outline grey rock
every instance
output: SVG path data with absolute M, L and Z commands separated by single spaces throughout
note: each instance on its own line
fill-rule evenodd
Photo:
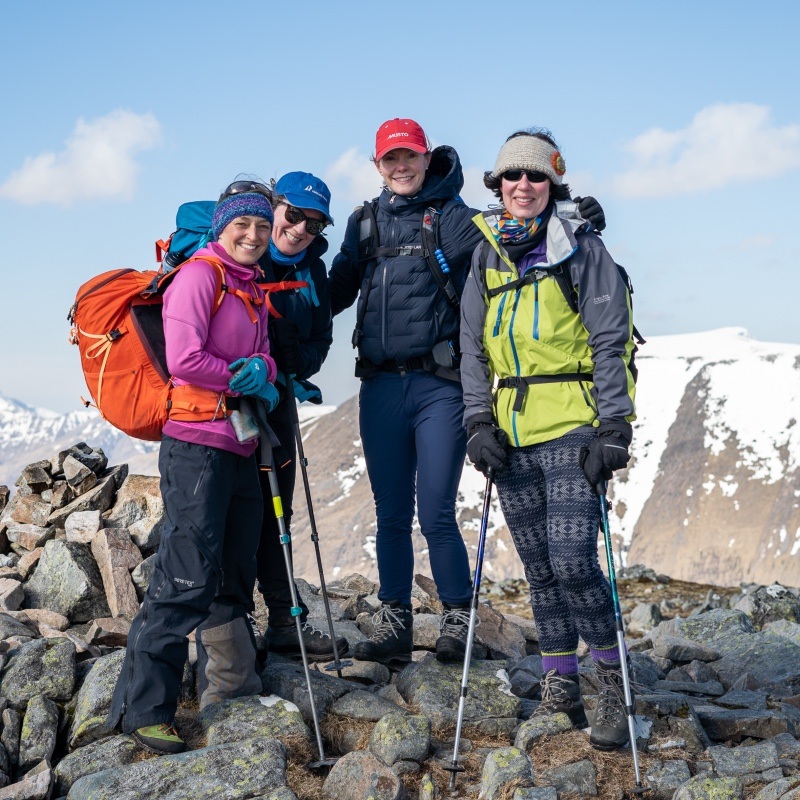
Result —
M 141 562 L 131 573 L 131 577 L 137 592 L 138 599 L 142 601 L 146 592 L 154 571 L 157 554 L 153 554 Z
M 135 763 L 106 770 L 83 777 L 73 784 L 69 794 L 70 800 L 113 800 L 157 797 L 161 800 L 203 800 L 215 798 L 230 800 L 258 797 L 285 785 L 285 749 L 281 743 L 273 739 L 250 739 L 239 742 L 213 746 L 202 749 Z
M 55 767 L 55 791 L 61 794 L 66 794 L 74 783 L 80 778 L 107 769 L 132 763 L 140 758 L 140 750 L 132 738 L 126 735 L 118 735 L 90 743 L 65 756 Z
M 51 462 L 54 473 L 64 471 L 64 467 L 67 459 L 71 457 L 87 467 L 97 474 L 101 474 L 107 468 L 108 460 L 101 448 L 94 448 L 83 442 L 80 442 L 59 453 L 56 458 L 57 466 L 56 463 Z
M 777 747 L 778 758 L 796 758 L 800 756 L 800 740 L 788 733 L 782 733 L 769 740 Z
M 404 711 L 396 703 L 384 698 L 376 693 L 363 690 L 357 690 L 341 697 L 332 704 L 329 713 L 346 718 L 376 722 L 387 714 Z
M 28 524 L 41 527 L 46 527 L 48 523 L 48 519 L 52 510 L 52 506 L 43 500 L 39 494 L 30 494 L 32 495 L 22 496 L 17 504 L 11 515 L 12 519 L 21 524 Z
M 673 796 L 675 800 L 742 800 L 744 787 L 741 780 L 736 777 L 720 777 L 705 773 L 696 775 L 680 786 Z
M 263 697 L 259 696 L 251 696 L 232 699 L 208 705 L 199 713 L 198 720 L 206 734 L 209 745 L 225 744 L 251 738 L 272 738 L 281 740 L 298 737 L 311 741 L 311 733 L 296 706 L 276 696 Z
M 32 493 L 38 494 L 52 487 L 53 483 L 51 465 L 49 461 L 42 460 L 28 465 L 23 469 L 15 484 L 18 487 L 28 486 Z M 0 510 L 2 510 L 2 503 L 0 503 Z
M 6 708 L 2 713 L 2 734 L 0 734 L 0 741 L 6 753 L 11 764 L 15 766 L 18 762 L 22 719 L 19 713 L 12 708 Z
M 160 479 L 156 476 L 148 476 L 132 474 L 126 477 L 116 496 L 116 501 L 106 521 L 106 526 L 127 528 L 132 539 L 141 550 L 154 550 L 160 542 L 164 526 L 164 507 L 159 485 Z
M 72 514 L 65 520 L 65 530 L 67 541 L 85 544 L 90 544 L 95 533 L 103 527 L 103 521 L 99 510 L 89 510 L 85 511 L 79 511 Z
M 652 688 L 656 690 L 668 691 L 686 694 L 698 694 L 713 697 L 718 697 L 726 693 L 721 683 L 715 680 L 702 683 L 697 683 L 689 681 L 664 680 L 655 682 Z
M 8 662 L 0 679 L 0 696 L 6 697 L 10 705 L 17 709 L 24 709 L 30 699 L 38 695 L 58 701 L 65 701 L 71 698 L 76 680 L 75 667 L 76 654 L 74 645 L 66 639 L 37 639 L 21 646 L 10 653 Z
M 368 751 L 355 751 L 345 755 L 332 768 L 323 785 L 324 797 L 334 800 L 401 800 L 408 796 L 398 776 L 385 764 L 373 754 Z
M 551 785 L 544 787 L 525 787 L 515 789 L 512 800 L 557 800 L 558 796 L 557 789 Z
M 644 634 L 651 630 L 664 619 L 658 605 L 654 603 L 638 603 L 631 612 L 626 628 L 627 634 Z
M 85 635 L 85 641 L 90 645 L 101 645 L 111 647 L 126 647 L 131 626 L 131 622 L 124 618 L 119 617 L 115 618 L 98 618 L 93 621 Z
M 475 631 L 475 638 L 476 644 L 484 646 L 493 660 L 508 660 L 512 662 L 519 661 L 527 655 L 526 639 L 519 627 L 495 610 L 484 603 L 479 603 L 478 610 L 478 617 L 479 623 Z
M 780 619 L 775 621 L 767 623 L 763 626 L 763 629 L 788 639 L 798 645 L 800 645 L 800 624 L 786 619 Z
M 793 795 L 789 794 L 791 790 L 800 786 L 800 775 L 797 775 L 789 777 L 781 778 L 774 781 L 766 786 L 755 796 L 754 800 L 781 800 L 781 798 L 789 798 Z
M 742 776 L 752 773 L 759 773 L 779 766 L 778 762 L 777 749 L 774 743 L 765 742 L 758 744 L 733 748 L 722 746 L 711 747 L 708 751 L 715 769 L 719 775 L 730 776 Z
M 46 608 L 64 615 L 74 622 L 86 622 L 98 617 L 112 616 L 104 592 L 102 578 L 98 567 L 88 548 L 83 545 L 56 540 L 46 543 L 36 571 L 25 587 L 25 608 Z
M 97 474 L 88 467 L 80 462 L 72 455 L 68 455 L 63 462 L 63 468 L 64 476 L 67 482 L 73 489 L 77 495 L 83 494 L 97 484 Z
M 27 772 L 43 760 L 50 761 L 55 750 L 58 727 L 59 715 L 58 706 L 51 700 L 41 696 L 36 696 L 30 699 L 21 727 L 18 765 L 20 773 Z
M 106 511 L 111 507 L 117 490 L 127 474 L 127 465 L 121 465 L 107 470 L 95 486 L 66 505 L 53 511 L 48 520 L 49 524 L 64 530 L 66 520 L 71 514 L 77 511 L 93 510 Z
M 32 524 L 14 523 L 9 525 L 6 531 L 6 535 L 9 541 L 21 553 L 34 550 L 54 538 L 56 530 L 53 526 L 47 526 L 43 527 Z
M 500 747 L 490 752 L 485 760 L 482 773 L 480 792 L 479 796 L 480 800 L 499 800 L 502 796 L 504 787 L 512 781 L 518 780 L 524 783 L 533 784 L 533 769 L 530 759 L 526 753 L 514 747 Z
M 357 681 L 360 683 L 370 685 L 385 685 L 390 679 L 391 673 L 387 667 L 376 662 L 362 661 L 352 659 L 350 666 L 342 666 L 342 677 Z M 335 623 L 335 630 L 338 635 L 345 635 L 351 644 L 359 640 L 353 638 L 350 631 L 342 630 L 343 623 Z
M 674 662 L 689 662 L 695 660 L 707 662 L 716 660 L 720 658 L 720 653 L 709 647 L 691 640 L 674 636 L 661 636 L 655 642 L 653 651 L 656 656 L 669 659 Z
M 425 760 L 430 749 L 431 737 L 431 721 L 424 716 L 412 716 L 401 713 L 393 712 L 381 718 L 375 726 L 371 735 L 369 747 L 372 753 L 389 765 L 399 761 L 414 761 L 418 763 Z
M 714 704 L 725 708 L 734 709 L 748 709 L 764 710 L 767 706 L 767 693 L 760 691 L 736 690 L 730 690 L 722 696 L 715 699 Z
M 68 743 L 71 750 L 110 735 L 112 731 L 105 722 L 110 707 L 113 690 L 120 673 L 125 654 L 124 650 L 119 650 L 97 659 L 92 666 L 77 695 L 70 729 Z
M 14 611 L 18 610 L 23 601 L 25 596 L 23 586 L 19 581 L 8 578 L 0 578 L 0 606 L 3 610 Z
M 572 729 L 572 724 L 565 712 L 551 715 L 535 717 L 523 723 L 517 731 L 513 745 L 524 752 L 528 751 L 534 742 L 545 735 L 552 735 Z
M 683 668 L 691 680 L 699 684 L 708 682 L 716 679 L 716 674 L 711 666 L 706 662 L 699 660 L 694 660 L 683 666 Z
M 511 683 L 512 691 L 517 697 L 529 699 L 538 699 L 540 695 L 540 681 L 543 675 L 541 655 L 529 655 L 512 665 L 509 671 L 509 678 Z
M 408 667 L 401 673 L 396 682 L 398 690 L 406 702 L 413 705 L 421 714 L 428 716 L 435 727 L 444 727 L 455 723 L 459 701 L 462 666 L 440 664 L 431 653 L 422 660 Z M 464 727 L 477 727 L 486 733 L 509 731 L 515 726 L 520 707 L 520 700 L 511 694 L 509 684 L 503 673 L 504 662 L 474 661 L 471 666 L 464 715 Z
M 327 618 L 324 604 L 324 600 L 318 588 L 314 586 L 304 579 L 297 578 L 296 582 L 299 594 L 309 609 L 309 617 L 319 621 L 325 620 L 325 626 L 322 630 L 327 630 Z M 343 607 L 337 600 L 329 596 L 329 602 L 332 620 L 335 622 L 343 619 Z
M 644 776 L 646 784 L 652 789 L 652 794 L 648 796 L 653 800 L 672 800 L 675 791 L 683 784 L 690 779 L 691 775 L 688 765 L 684 760 L 657 761 L 647 770 Z
M 27 773 L 23 780 L 0 789 L 0 800 L 46 800 L 50 795 L 53 777 L 53 773 L 45 760 Z
M 671 694 L 639 694 L 636 699 L 637 707 L 637 716 L 641 714 L 653 720 L 653 735 L 674 739 L 684 740 L 684 747 L 691 752 L 700 752 L 710 745 L 710 740 L 699 718 L 687 697 Z
M 725 709 L 709 705 L 704 705 L 694 708 L 705 731 L 712 740 L 738 742 L 748 737 L 756 739 L 768 739 L 785 732 L 794 733 L 795 726 L 785 715 L 773 710 Z
M 538 777 L 539 782 L 550 784 L 556 787 L 560 794 L 574 794 L 597 796 L 596 769 L 593 763 L 586 758 L 569 764 L 556 766 L 543 771 Z
M 299 800 L 293 791 L 288 786 L 284 786 L 273 790 L 264 795 L 259 798 L 255 798 L 254 800 Z
M 427 772 L 421 778 L 418 790 L 418 800 L 438 800 L 440 794 L 435 784 L 431 773 Z
M 792 591 L 777 583 L 767 587 L 760 587 L 754 592 L 747 595 L 736 604 L 734 608 L 742 611 L 750 617 L 756 629 L 761 629 L 765 624 L 779 620 L 786 620 L 796 623 L 800 623 L 800 598 Z
M 439 615 L 426 613 L 414 614 L 413 623 L 413 645 L 415 649 L 421 649 L 434 650 L 436 642 L 440 634 L 440 619 Z

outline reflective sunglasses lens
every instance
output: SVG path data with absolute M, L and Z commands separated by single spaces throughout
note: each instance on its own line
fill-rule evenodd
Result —
M 317 235 L 325 229 L 326 225 L 326 221 L 314 220 L 307 218 L 306 223 L 306 229 L 310 235 Z
M 502 177 L 511 182 L 516 182 L 521 180 L 524 174 L 526 176 L 529 182 L 534 183 L 542 182 L 548 180 L 548 176 L 541 172 L 516 169 L 518 170 L 509 170 L 503 173 Z
M 251 192 L 261 194 L 271 199 L 271 193 L 267 186 L 261 183 L 250 181 L 235 181 L 227 187 L 220 198 L 226 198 L 241 193 L 246 193 Z
M 317 235 L 323 231 L 327 224 L 326 221 L 311 219 L 301 210 L 291 205 L 286 204 L 285 218 L 291 225 L 296 225 L 304 221 L 306 222 L 306 231 L 311 235 Z

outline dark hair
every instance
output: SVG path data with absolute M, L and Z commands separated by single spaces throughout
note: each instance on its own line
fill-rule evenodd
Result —
M 544 128 L 528 128 L 530 129 L 516 131 L 505 140 L 507 141 L 520 136 L 531 136 L 547 142 L 559 151 L 560 149 L 551 132 Z M 502 200 L 502 176 L 496 178 L 490 170 L 484 173 L 483 183 L 498 199 Z M 550 197 L 557 201 L 571 199 L 571 191 L 567 182 L 557 186 L 550 180 Z

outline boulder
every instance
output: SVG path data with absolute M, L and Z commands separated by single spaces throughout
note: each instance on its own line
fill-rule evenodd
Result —
M 427 758 L 431 742 L 431 723 L 428 718 L 421 716 L 413 716 L 397 712 L 393 712 L 382 717 L 374 727 L 370 740 L 369 749 L 385 763 L 391 766 L 399 761 L 413 761 L 419 763 Z
M 65 795 L 74 783 L 81 777 L 114 767 L 121 766 L 140 760 L 141 751 L 132 738 L 126 735 L 119 735 L 93 742 L 67 755 L 59 761 L 55 768 L 55 791 Z
M 330 800 L 402 800 L 408 796 L 399 777 L 382 761 L 369 751 L 354 751 L 347 754 L 337 761 L 326 778 L 323 787 L 324 797 Z
M 116 500 L 105 523 L 107 527 L 118 527 L 128 529 L 131 538 L 140 550 L 154 550 L 160 542 L 164 525 L 164 507 L 159 485 L 160 479 L 156 476 L 135 475 L 128 475 L 117 493 Z
M 75 665 L 75 646 L 67 639 L 37 639 L 19 647 L 10 653 L 8 662 L 0 678 L 0 696 L 7 698 L 10 705 L 16 709 L 24 709 L 31 698 L 40 695 L 46 698 L 58 701 L 65 701 L 71 699 L 76 680 Z
M 95 660 L 79 691 L 74 706 L 74 711 L 68 737 L 68 746 L 72 750 L 112 734 L 112 730 L 105 722 L 110 707 L 113 690 L 120 673 L 125 654 L 125 650 L 119 650 Z
M 530 759 L 526 753 L 514 747 L 501 747 L 491 751 L 487 756 L 483 768 L 479 796 L 480 800 L 499 800 L 505 796 L 504 787 L 512 781 L 518 781 L 522 783 L 533 784 L 533 769 Z
M 59 709 L 53 701 L 45 697 L 39 695 L 30 699 L 22 723 L 20 735 L 19 758 L 19 773 L 27 772 L 43 760 L 50 762 L 55 750 L 59 718 Z
M 298 737 L 311 741 L 311 732 L 304 722 L 298 708 L 291 703 L 274 695 L 267 697 L 257 696 L 237 698 L 207 705 L 201 712 L 198 720 L 207 736 L 208 745 L 225 744 L 251 738 L 273 738 L 282 740 Z

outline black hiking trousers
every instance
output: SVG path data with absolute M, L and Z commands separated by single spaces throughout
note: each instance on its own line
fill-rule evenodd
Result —
M 263 515 L 257 558 L 258 589 L 262 594 L 269 612 L 269 626 L 287 626 L 295 624 L 291 611 L 291 591 L 268 479 L 268 473 L 261 471 L 260 476 L 263 498 Z M 282 446 L 275 451 L 278 485 L 287 533 L 290 532 L 297 467 L 297 455 L 293 421 L 289 403 L 295 401 L 293 395 L 287 395 L 267 417 L 268 423 Z M 305 621 L 309 610 L 297 594 L 302 610 L 301 620 Z
M 255 555 L 258 544 L 263 505 L 255 456 L 243 457 L 221 449 L 184 442 L 165 436 L 162 440 L 159 458 L 160 485 L 165 508 L 165 527 L 145 599 L 131 627 L 125 659 L 114 693 L 107 723 L 116 728 L 121 719 L 124 733 L 174 720 L 188 647 L 187 636 L 196 629 L 199 673 L 208 660 L 201 644 L 203 629 L 229 630 L 233 627 L 247 638 L 245 648 L 232 659 L 237 673 L 224 675 L 232 696 L 257 692 L 255 642 L 245 615 L 254 608 L 252 596 L 255 579 Z M 226 659 L 233 654 L 222 652 Z

